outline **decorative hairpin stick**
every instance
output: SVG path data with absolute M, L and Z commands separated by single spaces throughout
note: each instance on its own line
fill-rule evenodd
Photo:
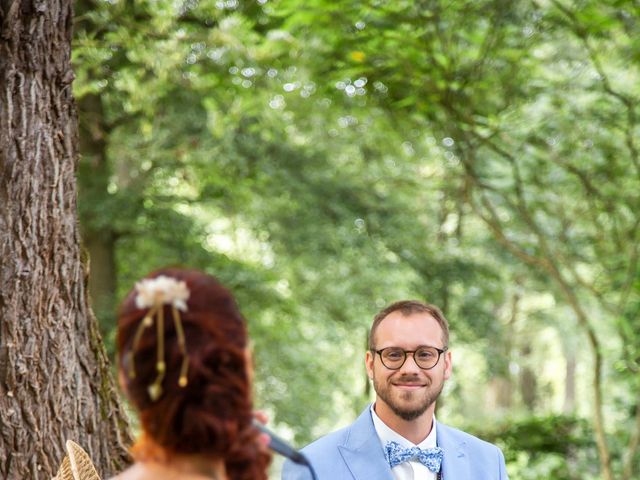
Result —
M 145 329 L 153 325 L 153 317 L 156 313 L 162 306 L 155 306 L 149 310 L 136 330 L 131 350 L 128 353 L 128 373 L 130 378 L 135 378 L 135 357 L 134 353 L 137 348 L 143 333 Z
M 143 280 L 137 283 L 135 287 L 138 293 L 135 299 L 137 307 L 141 309 L 148 308 L 149 310 L 135 332 L 133 343 L 129 356 L 129 366 L 128 373 L 130 378 L 135 378 L 135 369 L 134 356 L 144 330 L 152 325 L 156 320 L 157 336 L 156 367 L 157 377 L 148 388 L 148 392 L 152 401 L 156 401 L 162 394 L 162 384 L 166 370 L 164 350 L 164 305 L 171 305 L 172 315 L 178 341 L 178 345 L 183 356 L 178 383 L 181 388 L 187 386 L 188 361 L 184 331 L 179 311 L 187 311 L 187 302 L 190 293 L 184 281 L 179 281 L 171 277 L 162 275 L 155 278 Z
M 183 353 L 183 357 L 178 384 L 182 387 L 185 387 L 188 382 L 187 378 L 188 368 L 188 358 L 186 354 L 186 344 L 184 332 L 178 309 L 175 305 L 172 305 L 172 309 L 174 321 L 178 339 L 178 343 L 182 353 Z

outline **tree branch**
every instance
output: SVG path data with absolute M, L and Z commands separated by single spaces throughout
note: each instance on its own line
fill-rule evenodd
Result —
M 624 459 L 623 472 L 623 480 L 632 480 L 634 471 L 635 462 L 635 458 L 638 452 L 640 445 L 640 407 L 637 406 L 636 410 L 634 430 L 632 432 L 629 446 Z

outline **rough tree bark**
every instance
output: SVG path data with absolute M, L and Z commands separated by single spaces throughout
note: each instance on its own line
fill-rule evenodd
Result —
M 0 0 L 0 479 L 48 479 L 54 474 L 62 458 L 65 439 L 74 439 L 88 451 L 102 476 L 108 477 L 126 462 L 125 445 L 128 441 L 128 425 L 116 395 L 94 316 L 87 305 L 86 274 L 81 258 L 77 223 L 75 171 L 78 153 L 76 110 L 71 90 L 73 75 L 70 64 L 72 0 Z

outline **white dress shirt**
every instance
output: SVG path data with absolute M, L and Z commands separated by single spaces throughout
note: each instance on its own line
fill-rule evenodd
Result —
M 433 426 L 429 435 L 422 442 L 417 445 L 406 439 L 386 425 L 377 415 L 372 404 L 371 411 L 374 426 L 377 434 L 384 448 L 387 442 L 394 441 L 405 448 L 416 447 L 423 449 L 433 448 L 437 446 L 437 437 L 435 417 L 433 419 Z M 436 480 L 436 474 L 432 472 L 425 466 L 418 461 L 411 460 L 398 465 L 391 469 L 394 480 Z

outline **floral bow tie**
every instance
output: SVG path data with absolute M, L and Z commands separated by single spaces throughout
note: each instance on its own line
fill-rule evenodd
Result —
M 386 444 L 385 449 L 385 453 L 389 464 L 391 468 L 410 460 L 416 459 L 434 473 L 440 472 L 443 455 L 443 450 L 438 447 L 427 449 L 421 449 L 418 447 L 405 448 L 396 442 L 392 441 Z

